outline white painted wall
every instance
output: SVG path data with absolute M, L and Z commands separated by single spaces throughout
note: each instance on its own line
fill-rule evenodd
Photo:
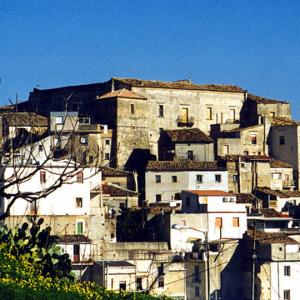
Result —
M 228 191 L 228 175 L 227 171 L 188 171 L 166 172 L 154 172 L 150 171 L 146 172 L 145 178 L 146 192 L 146 200 L 150 203 L 156 202 L 156 194 L 161 194 L 162 201 L 170 201 L 174 199 L 176 193 L 179 193 L 183 190 L 219 190 Z M 221 175 L 221 183 L 215 181 L 215 175 Z M 161 175 L 161 183 L 156 183 L 156 175 Z M 202 175 L 202 183 L 197 183 L 197 175 Z M 172 176 L 177 176 L 177 182 L 172 182 Z
M 79 253 L 80 261 L 81 262 L 88 261 L 91 257 L 91 244 L 87 243 L 79 243 L 69 244 L 59 243 L 58 246 L 60 246 L 62 250 L 62 253 L 66 253 L 70 255 L 69 256 L 72 262 L 74 262 L 74 244 L 75 244 L 79 245 L 80 249 L 80 255 Z
M 95 174 L 96 170 L 91 168 L 82 169 L 84 176 L 83 183 L 77 182 L 77 177 L 75 176 L 64 183 L 45 198 L 42 198 L 37 201 L 38 214 L 45 215 L 90 215 L 90 190 L 101 183 L 101 172 Z M 40 178 L 40 171 L 34 174 L 30 179 L 19 186 L 20 192 L 40 192 L 54 184 L 64 170 L 65 165 L 67 161 L 54 162 L 52 161 L 43 169 L 46 173 L 46 183 L 41 183 Z M 12 216 L 22 216 L 29 213 L 30 205 L 25 199 L 18 198 L 12 206 L 10 211 Z M 17 174 L 16 171 L 13 167 L 7 166 L 4 172 L 4 181 L 7 181 L 10 177 L 14 178 L 28 174 L 35 168 L 33 167 L 17 168 Z M 6 190 L 7 193 L 16 193 L 18 187 L 15 184 Z M 79 197 L 82 198 L 82 207 L 77 207 L 75 199 Z M 10 200 L 4 197 L 4 208 L 5 210 Z M 71 167 L 67 167 L 67 172 L 73 169 L 72 165 Z

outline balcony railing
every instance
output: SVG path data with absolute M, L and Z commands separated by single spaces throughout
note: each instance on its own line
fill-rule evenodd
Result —
M 193 120 L 196 119 L 192 116 L 188 117 L 182 116 L 178 116 L 177 120 L 175 121 L 177 121 L 177 125 L 180 127 L 191 127 L 193 126 L 195 121 Z

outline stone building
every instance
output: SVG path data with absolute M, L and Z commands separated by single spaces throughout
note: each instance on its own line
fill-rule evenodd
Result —
M 198 128 L 193 128 L 191 129 L 179 129 L 162 131 L 158 142 L 159 148 L 159 160 L 183 160 L 190 159 L 188 160 L 207 161 L 214 161 L 214 147 L 213 140 L 204 133 Z

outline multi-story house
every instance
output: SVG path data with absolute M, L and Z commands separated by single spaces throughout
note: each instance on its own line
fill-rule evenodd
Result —
M 182 161 L 149 161 L 146 169 L 145 180 L 146 197 L 145 198 L 147 202 L 168 202 L 176 200 L 180 200 L 180 192 L 183 190 L 202 190 L 211 189 L 228 191 L 228 178 L 226 169 L 218 165 L 218 162 L 204 162 L 198 161 L 184 160 Z
M 162 131 L 160 137 L 159 142 L 159 160 L 185 160 L 210 161 L 214 161 L 214 146 L 212 138 L 209 137 L 198 128 L 193 128 L 191 129 L 186 129 L 168 130 Z

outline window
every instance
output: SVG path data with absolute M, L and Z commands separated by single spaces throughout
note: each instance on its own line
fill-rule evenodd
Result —
M 138 290 L 142 290 L 143 289 L 142 286 L 142 277 L 137 277 L 136 282 L 136 289 Z
M 280 145 L 284 145 L 285 143 L 285 136 L 280 136 L 279 139 L 279 143 Z
M 158 286 L 159 288 L 163 288 L 164 286 L 164 276 L 159 276 L 158 281 Z
M 244 151 L 244 155 L 249 155 L 249 151 L 245 150 L 247 151 Z
M 115 279 L 111 278 L 111 289 L 115 288 L 114 287 L 114 280 Z
M 223 145 L 223 155 L 225 155 L 229 153 L 229 145 Z
M 203 183 L 203 175 L 196 175 L 196 183 L 199 184 Z
M 120 203 L 119 204 L 119 208 L 124 209 L 125 208 L 125 204 L 126 203 L 122 202 Z
M 273 111 L 274 112 L 270 112 L 271 117 L 275 117 L 276 113 Z
M 159 112 L 158 116 L 160 117 L 164 117 L 164 106 L 163 105 L 159 105 Z
M 130 110 L 131 114 L 134 114 L 135 112 L 135 105 L 134 104 L 130 104 Z
M 235 109 L 230 109 L 230 121 L 233 123 L 235 123 L 236 119 L 235 118 Z
M 113 239 L 115 238 L 115 234 L 113 233 L 111 233 L 111 237 L 110 235 L 111 239 Z
M 108 139 L 106 139 L 105 142 L 106 145 L 110 145 L 110 140 Z
M 194 281 L 195 282 L 199 282 L 200 280 L 200 269 L 198 265 L 196 265 L 194 269 L 194 279 L 193 277 Z
M 161 194 L 156 194 L 156 202 L 161 202 Z
M 94 162 L 94 157 L 93 156 L 89 156 L 89 162 L 90 164 Z
M 195 297 L 199 297 L 200 295 L 200 288 L 201 287 L 197 286 L 195 288 Z
M 283 297 L 284 300 L 290 300 L 291 299 L 290 296 L 290 290 L 284 290 Z
M 81 208 L 82 207 L 83 199 L 80 197 L 76 197 L 76 206 L 77 208 Z
M 125 291 L 126 289 L 126 281 L 120 281 L 119 284 L 119 290 L 122 291 L 122 290 Z
M 160 183 L 161 181 L 161 175 L 155 175 L 155 181 L 156 183 Z
M 105 153 L 105 160 L 109 160 L 110 158 L 110 154 L 109 153 Z
M 83 144 L 88 144 L 88 138 L 89 137 L 83 136 L 81 137 L 80 138 L 80 143 Z
M 216 217 L 215 222 L 215 227 L 218 228 L 222 228 L 222 217 Z
M 63 116 L 57 116 L 55 119 L 55 123 L 56 125 L 60 125 L 63 124 Z
M 39 145 L 38 149 L 40 153 L 41 152 L 44 150 L 43 145 Z
M 74 244 L 73 249 L 73 262 L 79 262 L 80 260 L 80 245 L 76 244 Z
M 40 183 L 43 184 L 46 182 L 46 171 L 42 170 L 40 172 Z
M 206 107 L 206 120 L 212 120 L 212 107 Z
M 237 175 L 233 175 L 232 178 L 233 182 L 237 182 L 238 176 Z
M 256 145 L 257 143 L 257 135 L 255 134 L 251 134 L 251 143 L 252 145 Z
M 82 125 L 90 125 L 90 118 L 88 117 L 80 117 L 79 120 L 79 124 Z
M 291 276 L 291 271 L 290 266 L 284 266 L 284 276 Z
M 172 182 L 176 183 L 177 181 L 177 176 L 172 176 Z
M 180 221 L 180 225 L 185 226 L 186 226 L 186 221 L 187 220 L 183 219 L 181 220 Z
M 234 227 L 239 227 L 240 226 L 239 221 L 239 217 L 233 217 L 233 224 L 232 222 L 233 226 Z
M 193 160 L 194 158 L 193 152 L 194 151 L 191 150 L 187 151 L 187 159 L 189 160 Z
M 77 175 L 77 183 L 83 183 L 83 172 L 78 172 Z
M 83 234 L 83 222 L 79 221 L 80 222 L 76 222 L 76 234 Z
M 281 178 L 281 173 L 272 173 L 272 179 L 275 179 L 280 180 Z
M 215 177 L 215 182 L 220 183 L 221 183 L 221 175 L 220 174 L 216 174 Z

